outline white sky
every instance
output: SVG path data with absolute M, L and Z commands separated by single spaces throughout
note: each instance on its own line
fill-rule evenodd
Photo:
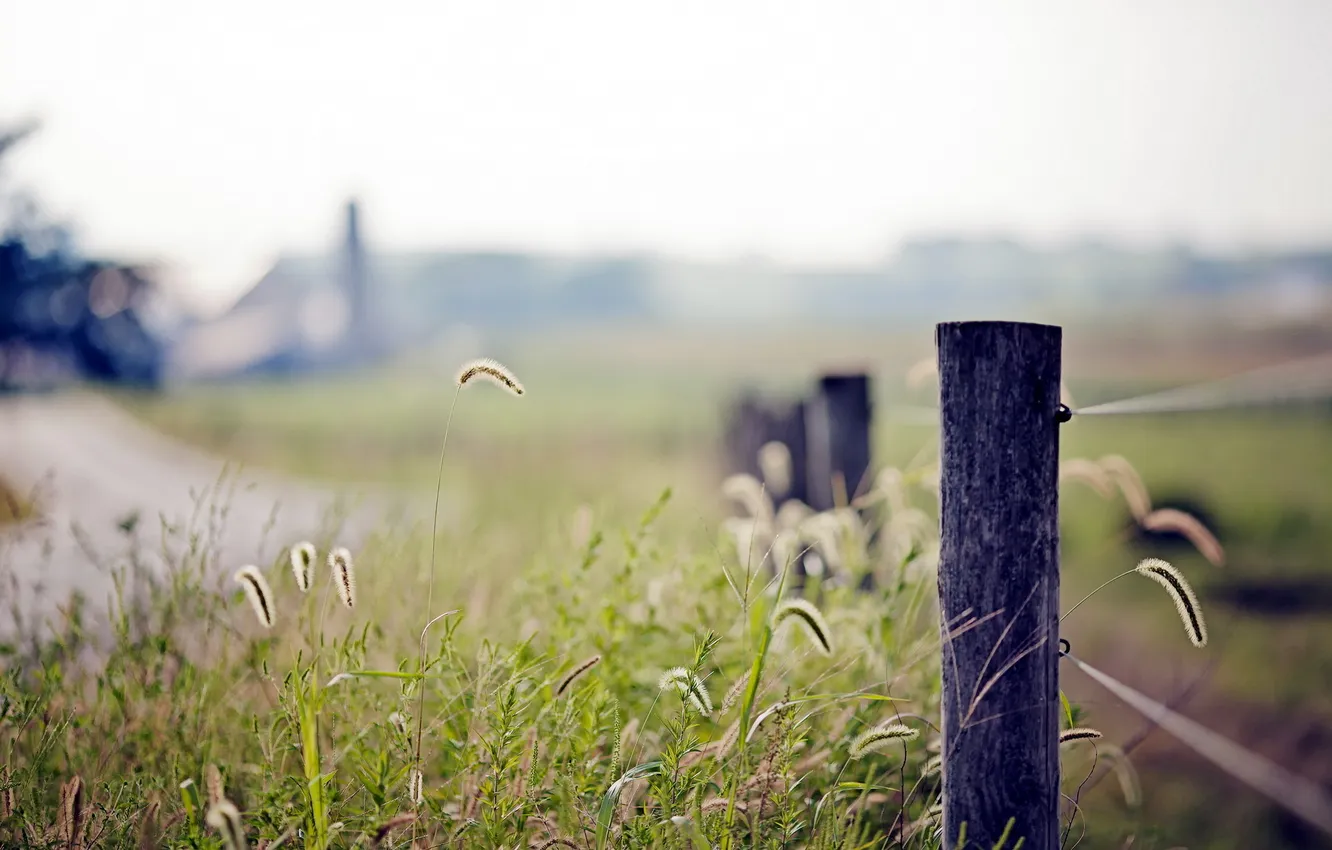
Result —
M 252 0 L 0 0 L 0 120 L 39 116 L 44 129 L 12 158 L 11 177 L 38 192 L 52 212 L 75 219 L 89 250 L 166 259 L 214 302 L 237 292 L 282 248 L 320 248 L 336 239 L 344 196 L 359 192 L 375 247 L 518 246 L 558 250 L 638 248 L 711 257 L 755 252 L 790 261 L 853 262 L 881 257 L 900 239 L 927 229 L 997 230 L 1042 240 L 1089 232 L 1136 240 L 1195 239 L 1217 247 L 1300 244 L 1332 239 L 1332 4 L 1321 0 L 974 0 L 628 2 L 624 0 L 367 2 Z

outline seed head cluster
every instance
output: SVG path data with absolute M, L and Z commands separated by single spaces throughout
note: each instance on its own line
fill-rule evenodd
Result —
M 711 698 L 704 682 L 695 674 L 683 667 L 678 667 L 668 670 L 659 681 L 659 690 L 676 689 L 687 703 L 700 715 L 711 715 L 713 708 Z

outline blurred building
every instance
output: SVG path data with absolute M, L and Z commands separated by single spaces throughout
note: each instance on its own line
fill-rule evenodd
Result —
M 913 240 L 879 263 L 844 267 L 788 267 L 759 258 L 722 262 L 699 262 L 642 255 L 566 257 L 513 251 L 374 252 L 365 245 L 361 208 L 349 201 L 340 246 L 329 255 L 283 255 L 225 315 L 195 327 L 170 351 L 171 372 L 184 378 L 304 373 L 353 367 L 410 349 L 445 344 L 463 330 L 490 336 L 577 324 L 612 323 L 616 325 L 798 322 L 806 325 L 915 324 L 979 315 L 1059 321 L 1088 317 L 1133 316 L 1171 304 L 1198 319 L 1241 311 L 1254 322 L 1271 323 L 1312 316 L 1332 302 L 1332 252 L 1276 253 L 1236 257 L 1206 256 L 1184 247 L 1130 248 L 1092 239 L 1041 248 L 1004 237 L 938 237 Z
M 349 368 L 435 342 L 460 328 L 507 331 L 570 321 L 646 319 L 657 313 L 652 301 L 651 262 L 637 258 L 552 258 L 516 252 L 375 252 L 366 248 L 360 205 L 354 199 L 346 205 L 344 230 L 339 249 L 328 255 L 283 255 L 224 315 L 194 327 L 171 349 L 171 375 L 184 379 L 236 377 L 259 374 L 293 374 Z

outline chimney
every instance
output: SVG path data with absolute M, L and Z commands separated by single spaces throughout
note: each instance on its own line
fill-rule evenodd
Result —
M 350 319 L 348 329 L 348 347 L 358 359 L 372 355 L 377 349 L 376 325 L 370 300 L 368 273 L 365 251 L 361 235 L 359 201 L 353 197 L 346 204 L 346 230 L 344 247 L 343 272 Z

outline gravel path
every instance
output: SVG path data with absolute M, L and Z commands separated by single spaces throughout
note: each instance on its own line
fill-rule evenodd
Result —
M 20 617 L 30 624 L 52 616 L 76 588 L 89 600 L 91 613 L 102 610 L 113 589 L 111 570 L 132 560 L 158 575 L 165 574 L 167 561 L 189 560 L 187 553 L 205 546 L 208 556 L 193 555 L 215 575 L 227 575 L 245 563 L 268 563 L 293 542 L 308 539 L 327 545 L 333 541 L 355 548 L 385 518 L 412 519 L 412 513 L 400 514 L 399 496 L 356 488 L 339 493 L 265 471 L 243 469 L 158 434 L 104 398 L 86 393 L 0 398 L 0 473 L 20 494 L 35 493 L 42 519 L 0 530 L 0 635 L 11 634 Z M 409 502 L 406 509 L 419 515 L 429 511 Z

